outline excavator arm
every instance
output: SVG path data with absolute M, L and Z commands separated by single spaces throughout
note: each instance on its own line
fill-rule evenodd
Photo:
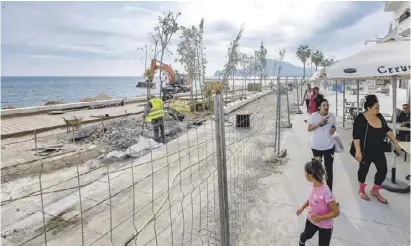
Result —
M 173 70 L 170 66 L 159 61 L 155 59 L 152 59 L 150 67 L 150 72 L 148 77 L 151 82 L 153 81 L 155 73 L 156 70 L 160 70 L 165 71 L 168 75 L 170 84 L 173 84 L 175 80 L 175 74 Z

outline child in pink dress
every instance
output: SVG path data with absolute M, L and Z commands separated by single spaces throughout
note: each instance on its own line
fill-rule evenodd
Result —
M 331 241 L 333 226 L 333 218 L 339 216 L 339 208 L 331 191 L 328 186 L 324 182 L 324 178 L 326 173 L 321 160 L 314 158 L 309 162 L 305 164 L 305 174 L 306 178 L 310 183 L 311 194 L 309 200 L 306 201 L 297 212 L 299 216 L 308 206 L 308 217 L 305 226 L 304 232 L 301 233 L 299 245 L 304 246 L 306 241 L 314 236 L 317 231 L 319 232 L 319 246 L 329 246 Z

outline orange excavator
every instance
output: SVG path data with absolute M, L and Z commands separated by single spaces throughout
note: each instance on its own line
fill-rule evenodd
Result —
M 152 59 L 150 69 L 147 73 L 148 80 L 145 82 L 139 82 L 136 87 L 147 87 L 149 83 L 152 88 L 154 84 L 153 81 L 156 70 L 160 70 L 166 72 L 168 76 L 168 80 L 165 85 L 161 89 L 165 98 L 172 98 L 174 94 L 182 92 L 188 92 L 191 88 L 191 84 L 189 79 L 187 75 L 181 74 L 171 68 L 171 66 L 161 62 L 155 59 Z

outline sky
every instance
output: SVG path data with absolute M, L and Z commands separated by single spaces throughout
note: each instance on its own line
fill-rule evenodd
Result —
M 300 1 L 251 0 L 196 0 L 165 2 L 154 1 L 114 2 L 2 2 L 1 17 L 1 71 L 3 76 L 141 76 L 144 71 L 144 52 L 140 50 L 145 45 L 151 46 L 147 33 L 152 32 L 158 21 L 158 16 L 168 11 L 181 12 L 178 22 L 181 26 L 197 26 L 204 17 L 204 38 L 205 54 L 208 62 L 206 72 L 208 76 L 214 75 L 215 71 L 223 68 L 227 58 L 227 49 L 244 23 L 244 32 L 240 44 L 240 51 L 251 56 L 263 40 L 268 51 L 267 58 L 277 58 L 279 49 L 287 49 L 284 60 L 298 66 L 303 66 L 295 55 L 298 45 L 308 45 L 314 50 L 318 49 L 324 53 L 326 57 L 331 56 L 338 60 L 366 48 L 363 41 L 375 39 L 375 36 L 383 37 L 387 34 L 392 15 L 383 11 L 384 5 L 383 1 L 373 2 L 353 2 L 347 1 L 335 2 L 310 0 Z M 176 33 L 171 41 L 170 48 L 173 54 L 164 58 L 164 62 L 181 71 L 185 70 L 182 65 L 175 61 L 178 57 L 176 50 L 180 33 Z

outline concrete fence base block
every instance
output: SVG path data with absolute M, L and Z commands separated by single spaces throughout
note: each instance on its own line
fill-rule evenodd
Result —
M 282 149 L 284 150 L 281 150 L 278 156 L 280 158 L 285 158 L 287 154 L 287 149 Z
M 409 193 L 410 191 L 410 185 L 403 181 L 397 179 L 396 182 L 397 183 L 392 183 L 391 180 L 391 178 L 386 178 L 382 185 L 382 187 L 386 190 L 393 192 L 400 193 Z
M 279 161 L 279 159 L 276 153 L 275 154 L 275 150 L 274 147 L 267 147 L 269 148 L 265 148 L 263 159 L 263 161 L 273 163 L 275 163 Z
M 303 112 L 299 109 L 297 109 L 295 113 L 296 114 L 303 114 Z
M 284 123 L 286 124 L 281 124 L 281 128 L 292 128 L 292 123 Z

